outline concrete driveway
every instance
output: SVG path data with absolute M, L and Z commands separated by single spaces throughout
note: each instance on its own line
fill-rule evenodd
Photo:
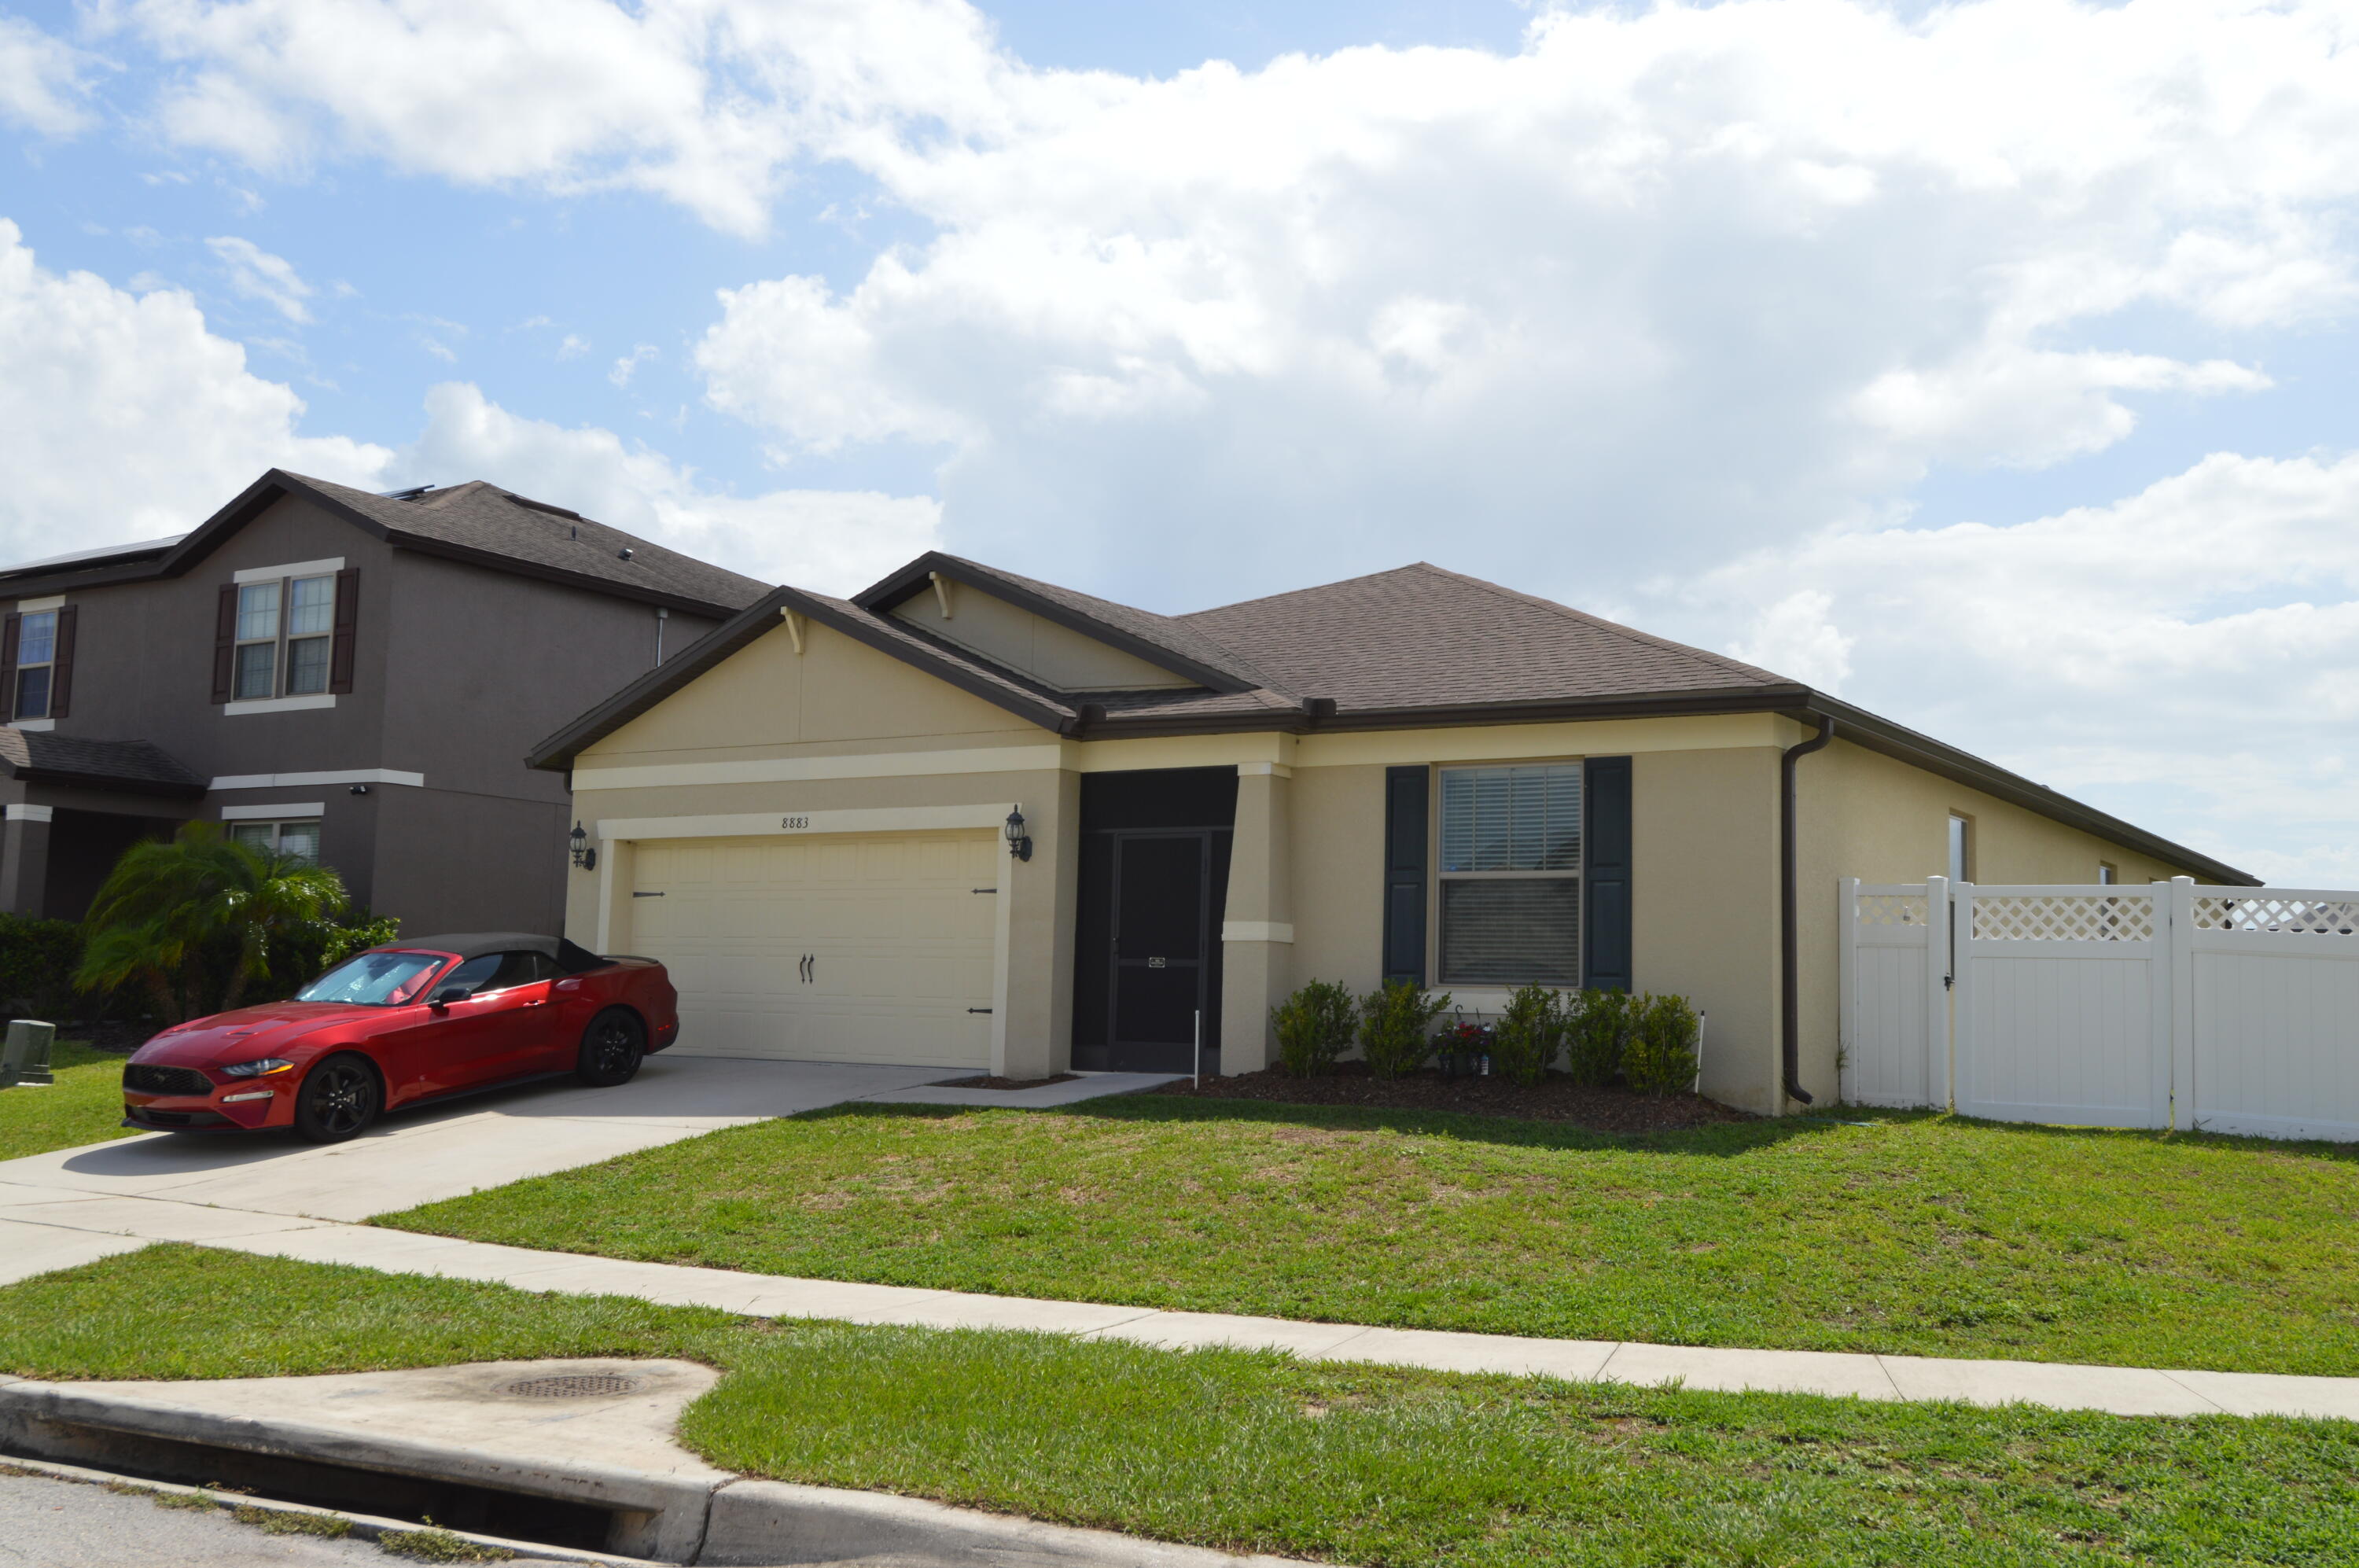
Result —
M 92 1194 L 226 1209 L 221 1222 L 235 1227 L 238 1214 L 350 1221 L 614 1158 L 715 1130 L 969 1075 L 957 1070 L 673 1056 L 650 1057 L 632 1083 L 601 1090 L 551 1079 L 389 1117 L 363 1137 L 340 1145 L 313 1146 L 283 1136 L 198 1138 L 158 1133 L 0 1162 L 0 1218 L 37 1223 L 61 1218 L 61 1204 L 72 1203 L 77 1228 L 91 1229 Z

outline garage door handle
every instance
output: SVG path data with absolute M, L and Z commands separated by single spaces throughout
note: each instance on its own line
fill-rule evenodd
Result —
M 989 1015 L 995 1010 L 988 1007 L 971 1007 L 965 1010 L 971 1015 L 977 1014 Z
M 634 891 L 632 895 L 635 898 L 660 898 L 666 896 L 664 892 L 658 891 Z

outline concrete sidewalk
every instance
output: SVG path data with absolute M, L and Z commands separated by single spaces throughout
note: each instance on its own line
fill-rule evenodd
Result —
M 158 1241 L 177 1241 L 304 1260 L 503 1283 L 530 1290 L 632 1296 L 665 1304 L 701 1306 L 753 1316 L 832 1319 L 860 1323 L 1051 1332 L 1182 1349 L 1218 1345 L 1288 1351 L 1308 1359 L 1363 1362 L 1440 1369 L 1731 1390 L 1775 1390 L 1886 1400 L 1958 1400 L 1979 1405 L 2029 1404 L 2130 1415 L 2288 1415 L 2359 1420 L 2359 1379 L 1854 1354 L 1733 1349 L 1516 1337 L 1212 1314 L 783 1277 L 546 1252 L 276 1214 L 35 1186 L 17 1181 L 0 1188 L 0 1283 Z

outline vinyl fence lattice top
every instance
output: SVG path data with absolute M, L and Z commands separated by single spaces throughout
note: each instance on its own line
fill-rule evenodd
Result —
M 2255 931 L 2349 936 L 2359 935 L 2359 900 L 2322 900 L 2245 897 L 2198 896 L 2194 900 L 2195 923 L 2198 930 Z
M 1857 920 L 1864 926 L 1924 926 L 1928 920 L 1928 898 L 1923 894 L 1864 894 L 1856 899 Z
M 1977 897 L 1973 903 L 1974 940 L 2076 942 L 2142 942 L 2153 939 L 2155 925 L 2152 897 L 2140 893 L 2125 896 L 2031 895 Z

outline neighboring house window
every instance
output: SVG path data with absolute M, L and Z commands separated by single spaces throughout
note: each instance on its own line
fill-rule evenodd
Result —
M 282 582 L 243 584 L 238 590 L 237 607 L 234 697 L 240 701 L 276 697 Z
M 1440 980 L 1442 985 L 1579 985 L 1582 847 L 1582 766 L 1573 764 L 1444 768 L 1440 774 Z
M 324 575 L 240 585 L 237 596 L 234 698 L 240 701 L 324 692 L 329 689 L 330 650 L 335 607 L 335 578 Z
M 53 599 L 48 608 L 8 613 L 0 634 L 0 702 L 8 709 L 3 722 L 51 720 L 66 716 L 71 691 L 77 607 L 71 604 L 58 605 Z
M 1948 818 L 1948 875 L 1952 882 L 1969 881 L 1972 868 L 1972 823 L 1969 818 L 1953 813 Z
M 18 623 L 16 670 L 13 715 L 17 719 L 38 719 L 50 717 L 59 612 L 52 610 L 23 615 Z
M 283 853 L 309 865 L 319 865 L 321 825 L 319 819 L 279 822 L 238 822 L 228 824 L 232 840 L 259 851 Z
M 2117 869 L 2113 864 L 2101 862 L 2098 867 L 2097 882 L 2101 885 L 2110 886 L 2115 884 L 2118 879 Z
M 225 702 L 350 692 L 355 652 L 353 626 L 357 608 L 356 569 L 223 586 L 214 678 L 214 701 Z

